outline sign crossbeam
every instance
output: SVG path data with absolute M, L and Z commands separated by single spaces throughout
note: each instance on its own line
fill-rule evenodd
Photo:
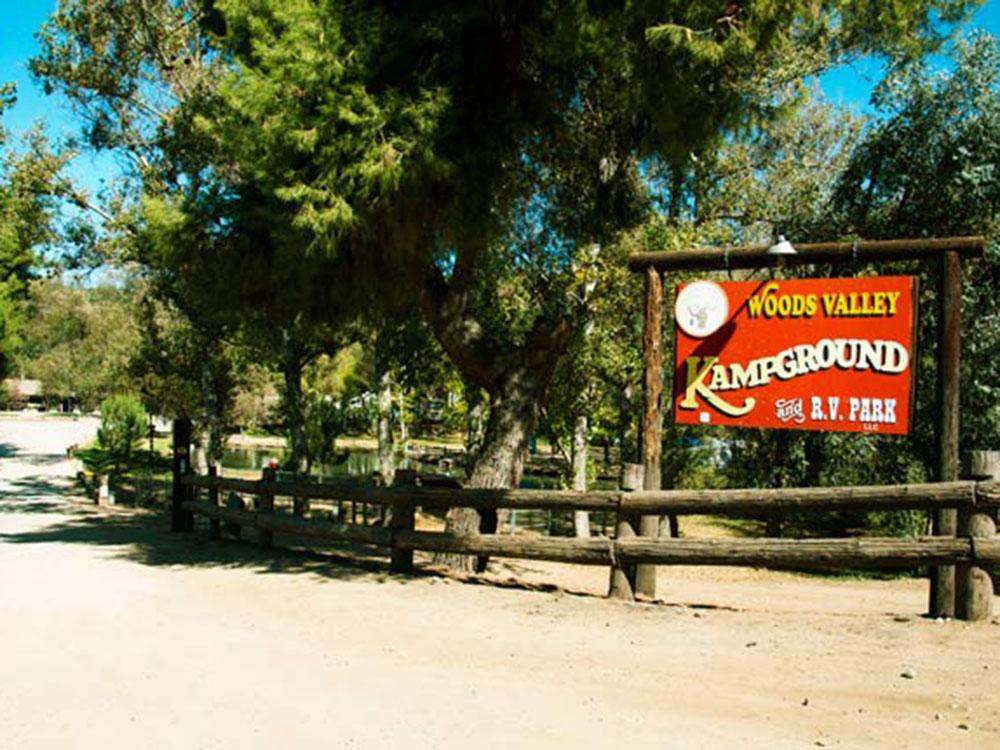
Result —
M 629 256 L 628 264 L 631 271 L 640 272 L 651 267 L 659 271 L 698 270 L 702 271 L 746 269 L 831 263 L 883 262 L 936 259 L 949 252 L 957 252 L 963 259 L 982 256 L 986 240 L 981 236 L 904 240 L 886 240 L 795 244 L 795 254 L 777 255 L 768 253 L 769 245 L 761 245 L 715 248 L 696 248 L 674 251 L 637 253 Z

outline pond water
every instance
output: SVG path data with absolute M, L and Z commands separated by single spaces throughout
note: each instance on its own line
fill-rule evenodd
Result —
M 324 478 L 350 478 L 362 483 L 371 483 L 372 474 L 377 468 L 377 455 L 376 451 L 355 449 L 344 453 L 343 460 L 333 464 L 313 467 L 313 473 Z M 508 514 L 505 530 L 509 530 L 513 527 L 526 528 L 560 536 L 568 536 L 573 534 L 573 520 L 571 512 L 552 512 L 540 510 L 520 510 Z M 282 462 L 288 454 L 284 449 L 244 447 L 225 450 L 222 463 L 224 468 L 261 471 L 272 458 Z M 464 471 L 460 468 L 444 469 L 437 463 L 421 461 L 412 457 L 405 457 L 399 460 L 398 468 L 416 470 L 421 472 L 463 477 Z M 533 475 L 527 472 L 522 479 L 521 487 L 527 489 L 551 489 L 560 487 L 558 477 Z M 609 514 L 591 513 L 591 525 L 598 531 L 614 522 Z M 598 482 L 597 489 L 614 489 L 614 483 Z
M 335 463 L 313 467 L 313 473 L 321 477 L 336 478 L 350 478 L 360 480 L 370 480 L 378 465 L 377 452 L 370 450 L 354 449 L 344 452 L 343 460 Z M 277 459 L 281 463 L 288 457 L 285 449 L 243 447 L 229 449 L 224 452 L 222 463 L 223 467 L 244 470 L 261 471 L 271 459 Z M 443 468 L 440 464 L 408 456 L 399 459 L 397 469 L 411 469 L 425 473 L 440 474 L 462 478 L 465 472 L 460 468 Z M 559 488 L 558 477 L 525 474 L 521 483 L 521 488 L 538 489 Z
M 346 453 L 344 460 L 332 464 L 313 467 L 313 473 L 323 477 L 352 478 L 369 480 L 377 467 L 377 455 L 375 451 L 354 450 Z M 224 452 L 222 463 L 224 468 L 261 471 L 271 459 L 277 459 L 281 464 L 287 457 L 287 453 L 284 449 L 247 447 L 228 449 Z M 407 459 L 401 462 L 400 468 L 417 468 L 429 472 L 429 468 L 418 466 L 416 462 Z

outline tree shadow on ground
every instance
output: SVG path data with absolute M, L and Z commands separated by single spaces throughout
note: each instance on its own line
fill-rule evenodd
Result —
M 63 454 L 35 454 L 27 456 L 18 456 L 19 463 L 34 466 L 53 466 L 65 462 L 68 458 Z
M 49 495 L 67 490 L 36 476 L 16 481 L 24 489 L 17 494 L 35 494 L 33 498 L 22 500 L 0 494 L 0 514 L 11 513 L 59 515 L 51 524 L 31 530 L 0 534 L 0 544 L 77 544 L 109 549 L 113 557 L 155 567 L 246 569 L 262 574 L 286 574 L 309 575 L 321 580 L 360 580 L 378 583 L 391 581 L 402 584 L 422 579 L 447 577 L 459 582 L 490 587 L 593 597 L 591 592 L 569 590 L 554 584 L 540 584 L 516 579 L 518 566 L 507 560 L 502 561 L 492 575 L 480 576 L 458 574 L 430 565 L 417 565 L 410 575 L 393 574 L 388 571 L 387 552 L 381 548 L 345 543 L 331 543 L 276 533 L 274 548 L 258 548 L 253 532 L 245 532 L 240 540 L 225 534 L 221 540 L 209 539 L 207 523 L 199 519 L 195 531 L 188 533 L 170 533 L 168 515 L 162 511 L 124 508 L 97 509 L 85 501 L 38 497 L 40 487 Z
M 71 497 L 76 488 L 67 487 L 65 479 L 39 476 L 21 478 L 7 483 L 12 490 L 0 493 L 0 515 L 8 513 L 59 516 L 59 520 L 43 528 L 17 533 L 0 533 L 0 543 L 23 544 L 60 543 L 122 548 L 116 556 L 142 564 L 155 566 L 248 568 L 263 573 L 309 573 L 328 578 L 359 578 L 405 581 L 409 578 L 447 578 L 469 585 L 594 597 L 592 592 L 573 590 L 553 583 L 526 581 L 516 576 L 532 573 L 530 562 L 503 558 L 491 560 L 491 570 L 485 575 L 459 573 L 433 564 L 431 554 L 418 552 L 413 573 L 405 575 L 389 574 L 386 552 L 378 547 L 332 542 L 283 534 L 275 534 L 276 545 L 269 550 L 258 548 L 253 531 L 244 532 L 239 539 L 225 532 L 221 540 L 209 539 L 207 521 L 198 518 L 195 532 L 174 534 L 169 531 L 169 518 L 163 507 L 155 510 L 129 507 L 98 508 L 83 499 Z
M 304 573 L 327 579 L 345 579 L 364 578 L 379 582 L 391 578 L 384 563 L 370 558 L 371 551 L 349 545 L 323 552 L 275 547 L 269 550 L 260 549 L 254 543 L 229 539 L 214 541 L 208 538 L 206 526 L 191 533 L 170 533 L 168 519 L 160 512 L 125 509 L 98 509 L 82 503 L 34 500 L 24 502 L 0 501 L 0 513 L 24 513 L 59 514 L 58 520 L 41 528 L 11 533 L 0 533 L 0 544 L 79 544 L 108 549 L 117 558 L 151 566 L 198 568 L 240 568 L 262 573 Z
M 38 501 L 44 498 L 51 498 L 45 502 L 55 505 L 60 502 L 57 498 L 67 492 L 70 487 L 70 480 L 57 475 L 45 474 L 39 474 L 2 480 L 2 490 L 0 490 L 0 503 L 10 504 L 13 511 L 15 506 L 23 503 L 22 497 L 30 497 L 32 501 Z

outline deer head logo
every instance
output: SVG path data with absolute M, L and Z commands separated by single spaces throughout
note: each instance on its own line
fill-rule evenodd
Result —
M 708 305 L 704 305 L 699 307 L 688 307 L 690 326 L 695 329 L 702 330 L 708 326 L 708 317 L 712 307 Z

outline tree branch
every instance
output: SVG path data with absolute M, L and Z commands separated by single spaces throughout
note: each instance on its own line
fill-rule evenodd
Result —
M 497 366 L 504 353 L 486 333 L 471 312 L 472 280 L 474 276 L 471 267 L 463 268 L 460 273 L 458 264 L 450 282 L 446 280 L 439 267 L 430 262 L 425 272 L 425 281 L 419 295 L 420 305 L 428 319 L 436 338 L 465 376 L 490 391 L 494 388 L 498 372 Z

